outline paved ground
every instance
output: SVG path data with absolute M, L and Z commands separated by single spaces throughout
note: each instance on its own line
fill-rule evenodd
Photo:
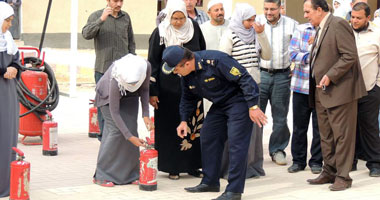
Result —
M 31 178 L 30 189 L 31 199 L 47 200 L 56 199 L 89 199 L 94 200 L 149 199 L 153 200 L 164 199 L 210 199 L 219 195 L 220 193 L 191 194 L 184 191 L 184 187 L 196 185 L 201 180 L 184 174 L 179 181 L 168 180 L 167 174 L 158 173 L 158 190 L 153 192 L 139 191 L 138 186 L 132 185 L 117 186 L 113 188 L 104 188 L 92 183 L 92 176 L 95 169 L 97 155 L 99 144 L 98 140 L 87 137 L 88 111 L 88 98 L 93 97 L 93 92 L 79 92 L 77 97 L 71 98 L 61 96 L 59 106 L 53 112 L 55 119 L 59 124 L 59 155 L 54 157 L 42 156 L 42 146 L 25 146 L 19 143 L 19 148 L 25 152 L 27 160 L 31 162 Z M 290 175 L 286 170 L 288 166 L 278 166 L 272 162 L 267 154 L 267 147 L 271 124 L 265 128 L 264 144 L 265 148 L 265 160 L 264 165 L 267 175 L 258 179 L 250 179 L 246 181 L 246 187 L 243 199 L 350 199 L 380 199 L 380 178 L 370 178 L 363 162 L 359 162 L 358 171 L 351 173 L 353 180 L 353 189 L 341 192 L 329 192 L 328 185 L 312 186 L 306 183 L 306 179 L 314 177 L 308 168 L 305 171 Z M 140 134 L 148 134 L 141 125 Z M 222 181 L 222 191 L 225 187 L 227 181 Z M 36 141 L 40 138 L 29 138 L 28 141 Z M 288 164 L 292 157 L 288 156 Z
M 150 200 L 191 199 L 209 199 L 214 198 L 222 193 L 213 193 L 193 194 L 185 192 L 183 188 L 197 185 L 200 179 L 183 174 L 180 180 L 175 181 L 167 179 L 167 173 L 158 173 L 158 190 L 153 192 L 140 191 L 136 185 L 128 185 L 105 188 L 92 184 L 92 177 L 95 169 L 99 143 L 96 139 L 87 137 L 88 127 L 88 99 L 94 97 L 93 85 L 79 86 L 77 97 L 72 98 L 61 96 L 57 109 L 53 111 L 54 119 L 58 122 L 59 142 L 59 155 L 54 157 L 42 156 L 42 146 L 26 146 L 19 144 L 19 148 L 25 152 L 27 160 L 31 162 L 31 171 L 30 194 L 32 200 L 49 200 L 53 199 L 64 200 L 119 200 L 123 199 L 127 200 L 144 199 Z M 285 166 L 278 166 L 269 159 L 267 148 L 272 124 L 271 120 L 264 130 L 264 167 L 267 175 L 258 179 L 247 179 L 243 199 L 284 199 L 289 200 L 320 199 L 380 199 L 380 178 L 370 178 L 364 162 L 360 161 L 357 171 L 350 174 L 354 180 L 352 189 L 341 192 L 330 192 L 327 185 L 313 186 L 306 183 L 306 179 L 315 177 L 308 167 L 305 171 L 294 174 L 288 174 L 287 168 L 291 162 L 290 145 L 287 149 L 287 159 L 289 164 Z M 47 58 L 48 64 L 57 63 L 67 66 L 67 59 L 62 59 L 68 56 L 67 51 L 53 50 L 48 51 Z M 81 60 L 79 65 L 91 70 L 78 70 L 78 73 L 92 73 L 91 64 L 93 57 L 90 51 L 78 52 Z M 141 119 L 139 130 L 140 136 L 147 135 Z M 227 182 L 222 180 L 222 192 L 225 188 Z M 29 141 L 38 141 L 39 137 L 27 139 Z M 289 122 L 293 121 L 289 112 Z M 57 71 L 57 76 L 62 75 Z M 288 123 L 291 130 L 291 123 Z M 8 198 L 0 198 L 2 200 Z

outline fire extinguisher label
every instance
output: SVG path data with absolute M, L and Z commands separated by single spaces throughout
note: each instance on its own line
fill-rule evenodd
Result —
M 53 149 L 57 148 L 58 140 L 58 131 L 57 127 L 53 127 L 49 129 L 49 139 L 50 137 L 49 144 L 49 148 Z
M 158 160 L 156 156 L 155 158 L 153 158 L 149 159 L 149 162 L 147 164 L 147 168 L 151 168 L 149 169 L 153 170 L 153 175 L 152 178 L 151 176 L 152 180 L 148 180 L 148 184 L 154 183 L 157 182 L 157 164 Z
M 91 124 L 94 126 L 98 126 L 98 122 L 97 117 L 98 119 L 98 114 L 96 113 L 94 113 L 91 118 Z

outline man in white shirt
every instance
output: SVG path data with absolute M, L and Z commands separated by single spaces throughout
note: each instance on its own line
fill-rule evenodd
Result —
M 224 31 L 228 28 L 229 20 L 225 19 L 224 18 L 225 13 L 222 0 L 211 0 L 208 4 L 208 13 L 210 17 L 210 20 L 200 25 L 204 38 L 206 42 L 206 50 L 219 50 L 220 40 L 222 36 Z M 206 99 L 204 99 L 204 113 L 206 114 L 210 108 L 212 104 L 211 102 Z
M 287 123 L 287 116 L 289 107 L 290 95 L 290 64 L 290 57 L 288 49 L 292 35 L 296 29 L 298 22 L 286 16 L 280 14 L 281 8 L 281 0 L 264 0 L 264 12 L 265 18 L 260 16 L 258 20 L 261 24 L 265 24 L 265 32 L 272 48 L 272 59 L 267 61 L 265 60 L 261 60 L 260 65 L 261 76 L 260 93 L 260 107 L 262 111 L 265 111 L 269 100 L 271 106 L 271 110 L 273 121 L 273 128 L 269 143 L 269 153 L 275 163 L 279 165 L 286 165 L 285 151 L 284 150 L 288 145 L 290 137 L 290 132 Z
M 219 46 L 221 37 L 223 33 L 228 27 L 229 22 L 228 20 L 224 18 L 225 14 L 225 13 L 222 0 L 211 0 L 208 5 L 208 15 L 210 16 L 210 20 L 204 23 L 200 26 L 201 29 L 206 42 L 206 49 L 209 50 L 219 50 Z
M 374 25 L 370 23 L 370 9 L 367 3 L 360 2 L 354 5 L 351 14 L 351 25 L 354 31 L 355 38 L 362 71 L 365 84 L 368 95 L 363 97 L 358 100 L 358 134 L 356 143 L 356 147 L 360 146 L 361 152 L 364 158 L 367 161 L 366 166 L 370 171 L 368 176 L 375 177 L 380 177 L 380 143 L 378 119 L 380 99 L 380 72 L 379 68 L 380 58 L 380 30 L 374 27 Z M 357 160 L 353 161 L 356 165 Z

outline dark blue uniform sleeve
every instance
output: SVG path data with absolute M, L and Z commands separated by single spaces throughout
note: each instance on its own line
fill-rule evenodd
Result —
M 223 56 L 216 66 L 218 70 L 228 81 L 237 83 L 241 89 L 249 108 L 255 105 L 258 105 L 259 95 L 259 88 L 257 84 L 253 79 L 252 77 L 243 66 L 242 66 L 234 59 L 229 56 L 225 55 L 227 56 Z
M 191 113 L 196 107 L 197 100 L 200 99 L 190 91 L 189 87 L 186 83 L 186 79 L 185 81 L 183 77 L 181 79 L 181 85 L 182 91 L 180 105 L 180 115 L 181 121 L 187 121 Z

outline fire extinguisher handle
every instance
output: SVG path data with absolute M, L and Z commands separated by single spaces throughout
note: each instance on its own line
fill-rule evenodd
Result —
M 15 147 L 12 147 L 12 150 L 16 152 L 19 156 L 23 157 L 24 155 L 24 153 L 19 149 Z
M 49 117 L 49 119 L 52 119 L 52 115 L 50 111 L 48 110 L 46 110 L 46 113 Z
M 90 103 L 88 104 L 91 105 L 95 103 L 95 100 L 93 99 L 89 99 Z

